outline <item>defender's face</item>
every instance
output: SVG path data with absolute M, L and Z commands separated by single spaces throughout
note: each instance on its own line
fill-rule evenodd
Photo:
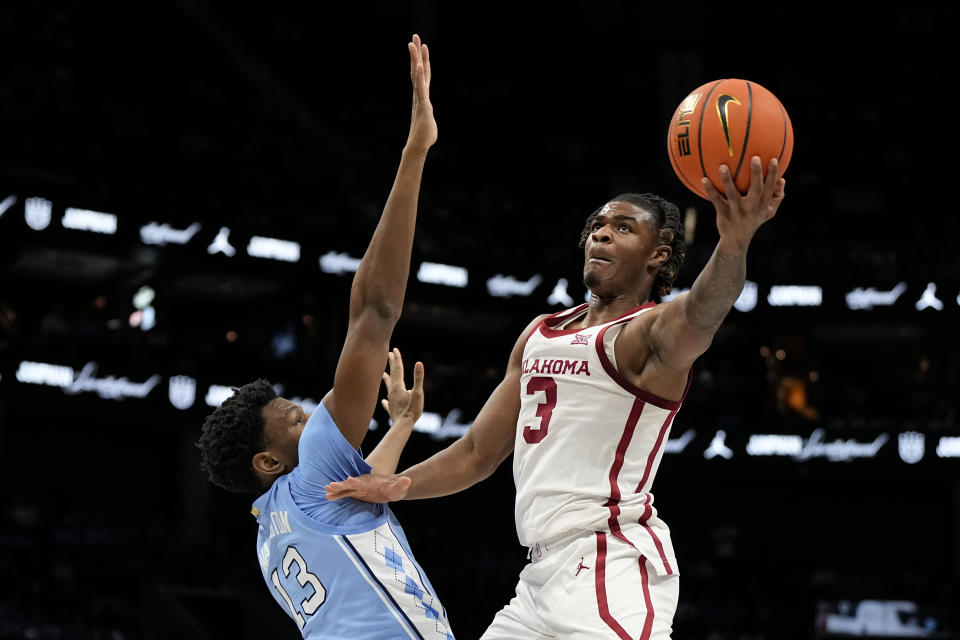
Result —
M 585 243 L 584 284 L 598 297 L 609 297 L 636 290 L 646 273 L 650 259 L 658 245 L 656 223 L 654 215 L 630 203 L 617 201 L 606 203 L 593 223 Z
M 265 422 L 265 436 L 267 448 L 290 470 L 298 465 L 298 443 L 304 427 L 311 415 L 304 412 L 302 407 L 284 398 L 279 397 L 270 401 L 262 410 Z

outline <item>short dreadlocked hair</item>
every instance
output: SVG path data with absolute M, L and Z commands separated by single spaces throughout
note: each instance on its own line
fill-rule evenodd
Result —
M 655 302 L 659 302 L 672 291 L 674 281 L 684 262 L 687 248 L 682 217 L 677 206 L 661 197 L 650 193 L 639 194 L 635 193 L 625 193 L 611 199 L 588 216 L 580 237 L 579 247 L 583 248 L 590 233 L 591 226 L 605 205 L 611 202 L 626 202 L 652 214 L 656 217 L 660 240 L 671 247 L 671 256 L 661 267 L 654 281 L 651 292 Z
M 229 491 L 258 493 L 263 489 L 253 469 L 252 457 L 265 448 L 265 420 L 261 410 L 278 395 L 272 386 L 266 379 L 258 379 L 239 388 L 205 419 L 200 437 L 196 444 L 200 451 L 202 469 L 207 472 L 211 482 Z

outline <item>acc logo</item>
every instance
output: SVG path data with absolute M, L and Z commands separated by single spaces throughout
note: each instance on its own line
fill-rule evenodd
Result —
M 923 458 L 925 450 L 925 437 L 922 433 L 911 431 L 900 433 L 898 441 L 898 449 L 901 459 L 908 464 L 913 464 L 918 462 Z
M 188 376 L 172 376 L 169 381 L 168 390 L 168 397 L 172 405 L 178 409 L 185 410 L 189 408 L 194 404 L 196 397 L 196 380 Z

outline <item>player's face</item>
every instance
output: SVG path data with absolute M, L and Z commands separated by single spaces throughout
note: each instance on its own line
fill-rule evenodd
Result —
M 263 409 L 263 413 L 265 420 L 265 433 L 267 449 L 290 470 L 298 465 L 298 443 L 304 427 L 311 414 L 305 413 L 302 407 L 284 398 L 279 397 L 270 401 Z
M 654 215 L 630 203 L 617 201 L 606 204 L 593 222 L 585 244 L 584 283 L 598 297 L 611 297 L 638 290 L 650 270 L 651 259 L 660 245 Z

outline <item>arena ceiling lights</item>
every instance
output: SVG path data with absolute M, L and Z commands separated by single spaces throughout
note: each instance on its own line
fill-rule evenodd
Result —
M 930 313 L 957 309 L 960 305 L 960 287 L 935 282 L 911 283 L 905 281 L 886 283 L 868 283 L 844 289 L 816 284 L 771 283 L 764 285 L 748 280 L 733 307 L 739 312 L 748 313 L 760 307 L 775 308 L 838 306 L 859 313 L 888 308 Z M 201 260 L 204 254 L 234 258 L 239 250 L 254 258 L 273 260 L 293 265 L 303 262 L 304 252 L 301 243 L 266 236 L 232 237 L 230 228 L 226 226 L 207 228 L 198 221 L 174 225 L 156 219 L 138 227 L 136 236 L 142 244 L 164 250 L 172 245 L 190 250 L 194 247 Z M 510 274 L 498 273 L 483 280 L 486 295 L 500 298 L 532 298 L 540 295 L 551 306 L 570 306 L 575 303 L 567 279 L 557 274 L 535 274 L 525 278 Z M 124 219 L 115 214 L 67 206 L 59 217 L 60 226 L 66 229 L 116 237 L 116 242 L 123 242 Z M 15 194 L 6 194 L 0 202 L 0 219 L 7 225 L 17 207 L 21 209 L 26 226 L 35 231 L 44 231 L 57 218 L 54 203 L 43 197 L 33 196 L 22 199 Z M 463 289 L 470 285 L 469 270 L 465 267 L 424 260 L 417 268 L 416 276 L 419 281 L 429 284 Z M 318 256 L 316 264 L 321 272 L 336 276 L 352 275 L 359 267 L 361 258 L 333 249 L 327 249 Z M 667 301 L 689 289 L 679 288 L 663 298 Z M 29 256 L 21 258 L 25 265 L 33 264 Z M 43 259 L 50 263 L 51 255 Z M 589 300 L 589 290 L 583 298 Z

